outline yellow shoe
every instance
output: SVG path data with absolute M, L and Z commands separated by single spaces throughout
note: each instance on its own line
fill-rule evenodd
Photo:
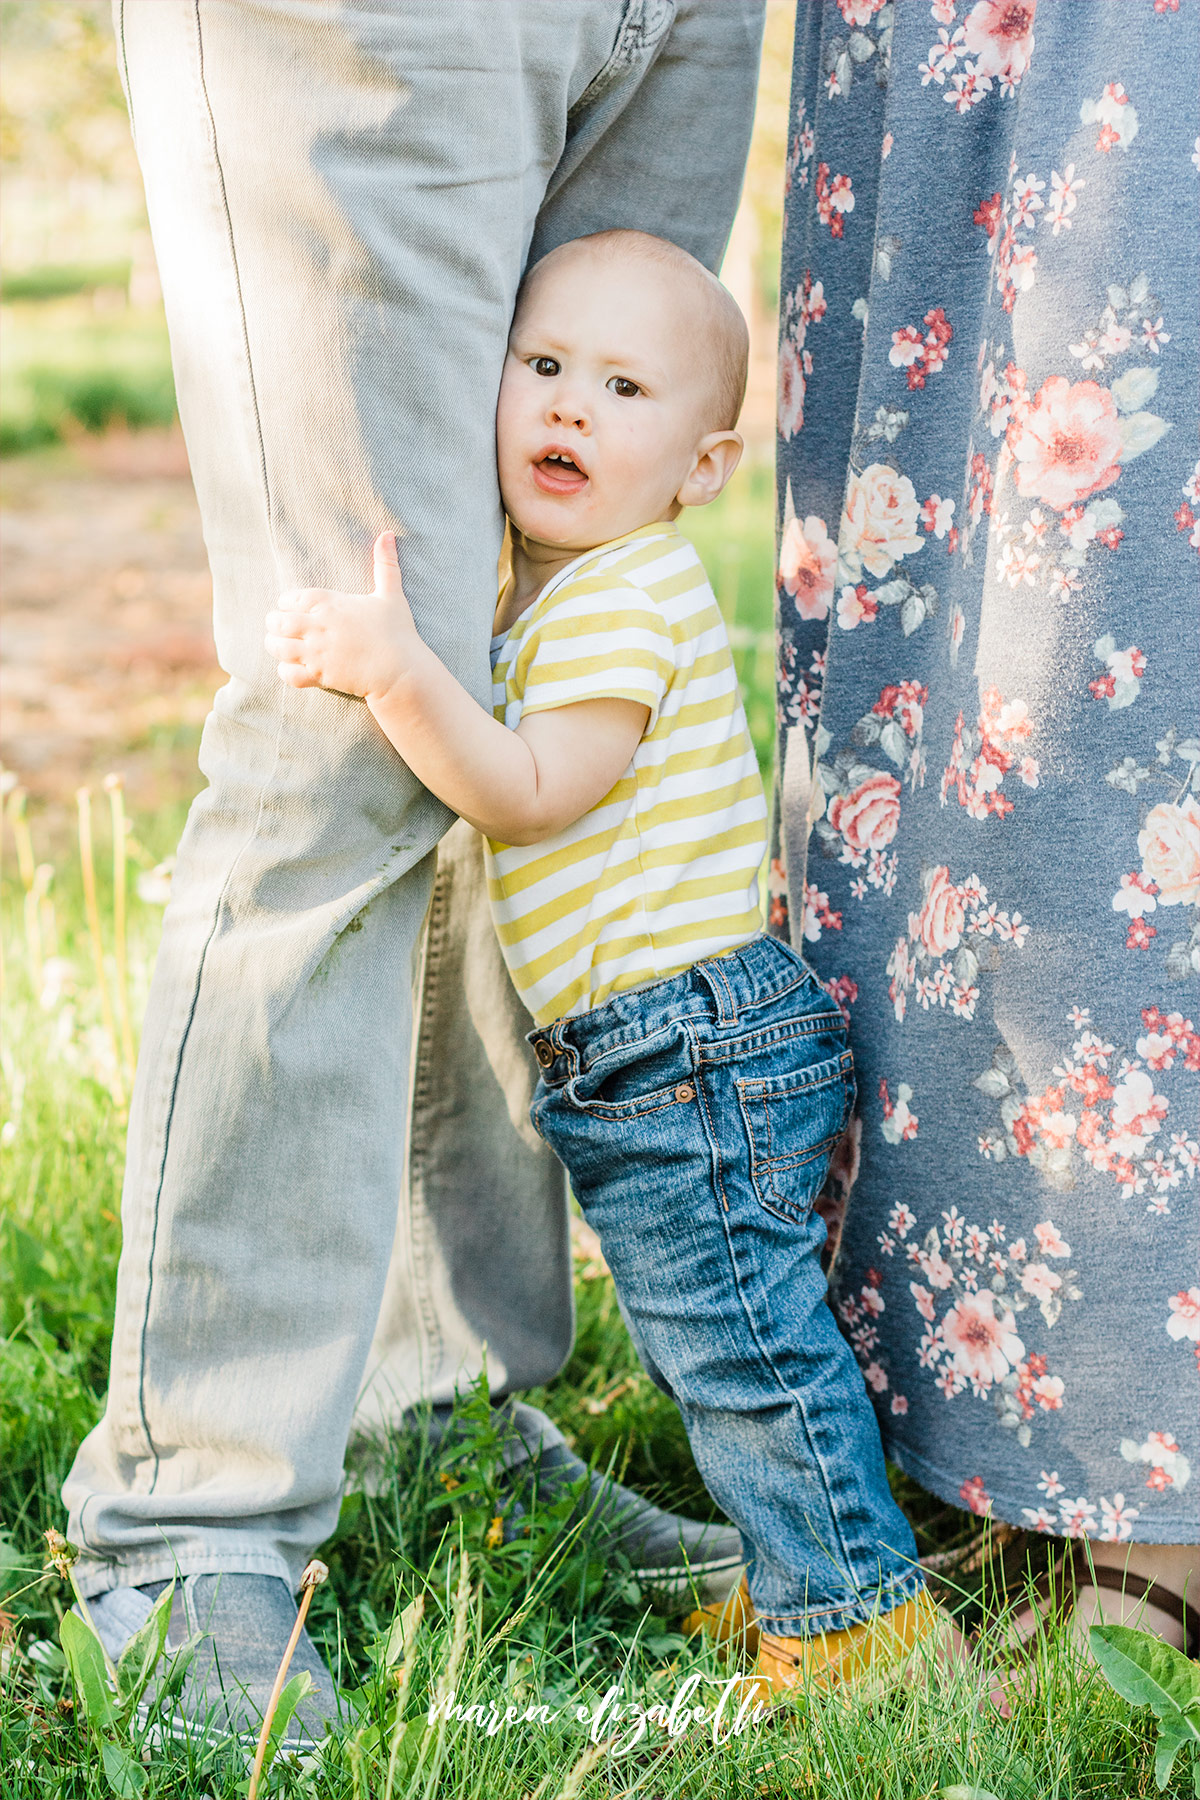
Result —
M 761 1632 L 756 1669 L 758 1701 L 766 1703 L 793 1690 L 809 1687 L 827 1690 L 857 1679 L 869 1671 L 900 1663 L 919 1642 L 941 1631 L 947 1621 L 924 1590 L 916 1598 L 883 1615 L 839 1631 L 798 1639 Z
M 689 1636 L 702 1631 L 722 1648 L 744 1648 L 750 1656 L 757 1656 L 759 1649 L 760 1631 L 750 1597 L 747 1579 L 743 1574 L 740 1584 L 723 1603 L 712 1603 L 689 1614 L 683 1623 L 683 1632 Z

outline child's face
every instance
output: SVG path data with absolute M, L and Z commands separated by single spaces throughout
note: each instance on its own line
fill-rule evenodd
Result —
M 499 394 L 497 428 L 499 482 L 505 508 L 514 525 L 527 539 L 566 549 L 588 549 L 660 519 L 675 517 L 681 504 L 700 503 L 714 494 L 690 491 L 709 440 L 734 435 L 711 431 L 711 384 L 704 371 L 705 349 L 686 328 L 672 270 L 644 260 L 580 254 L 559 259 L 529 282 L 514 321 Z

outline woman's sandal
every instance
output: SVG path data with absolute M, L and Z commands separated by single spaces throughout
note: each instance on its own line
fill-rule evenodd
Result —
M 1146 1601 L 1181 1625 L 1185 1655 L 1200 1659 L 1200 1606 L 1166 1588 L 1160 1580 L 1140 1576 L 1106 1564 L 1090 1563 L 1079 1541 L 1070 1541 L 1059 1558 L 1050 1564 L 1032 1583 L 1032 1595 L 1035 1600 L 1035 1622 L 1032 1629 L 1014 1645 L 1006 1645 L 1004 1654 L 1013 1663 L 1029 1662 L 1035 1656 L 1042 1633 L 1048 1625 L 1064 1625 L 1074 1611 L 1079 1589 L 1090 1587 L 1099 1592 L 1115 1592 L 1134 1602 Z

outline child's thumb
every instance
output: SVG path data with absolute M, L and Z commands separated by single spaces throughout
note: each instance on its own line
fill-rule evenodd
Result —
M 380 595 L 403 592 L 398 562 L 396 534 L 391 531 L 384 531 L 376 538 L 373 548 L 373 560 L 375 592 Z

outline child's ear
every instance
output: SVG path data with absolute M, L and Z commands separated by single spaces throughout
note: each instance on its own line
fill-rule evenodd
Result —
M 744 449 L 744 441 L 738 433 L 730 430 L 707 433 L 697 446 L 692 467 L 676 497 L 679 506 L 696 506 L 710 503 L 719 495 L 739 465 Z

